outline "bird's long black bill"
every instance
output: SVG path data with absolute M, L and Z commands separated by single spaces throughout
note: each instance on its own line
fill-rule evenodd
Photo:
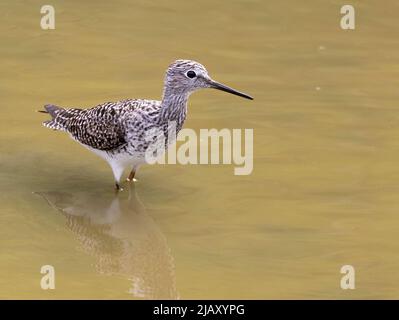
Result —
M 212 88 L 227 92 L 247 99 L 253 100 L 253 97 L 250 96 L 244 93 L 238 91 L 227 86 L 222 84 L 212 80 L 211 85 Z

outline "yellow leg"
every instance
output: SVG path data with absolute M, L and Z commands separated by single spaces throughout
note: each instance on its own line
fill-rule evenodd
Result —
M 127 181 L 131 182 L 132 181 L 133 181 L 135 174 L 136 173 L 134 169 L 133 168 L 129 175 L 127 179 Z

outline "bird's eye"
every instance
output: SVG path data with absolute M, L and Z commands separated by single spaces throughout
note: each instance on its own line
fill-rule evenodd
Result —
M 193 71 L 191 70 L 187 72 L 186 75 L 188 78 L 192 78 L 196 77 L 196 73 Z

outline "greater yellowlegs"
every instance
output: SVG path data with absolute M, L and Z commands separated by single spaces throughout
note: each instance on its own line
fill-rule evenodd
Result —
M 43 125 L 49 128 L 68 132 L 72 138 L 107 161 L 112 168 L 115 180 L 116 190 L 120 189 L 121 176 L 127 167 L 131 166 L 132 170 L 127 180 L 132 181 L 140 165 L 146 162 L 145 154 L 151 143 L 145 139 L 145 133 L 154 128 L 160 129 L 168 137 L 168 123 L 174 122 L 176 127 L 176 134 L 181 130 L 187 114 L 187 103 L 189 95 L 196 90 L 204 88 L 213 88 L 253 100 L 251 96 L 235 90 L 211 79 L 205 67 L 197 62 L 189 60 L 177 60 L 168 67 L 165 78 L 162 101 L 152 100 L 131 99 L 104 103 L 88 109 L 64 108 L 53 105 L 45 105 L 42 112 L 50 114 L 53 119 L 43 122 Z M 174 141 L 166 141 L 171 144 Z

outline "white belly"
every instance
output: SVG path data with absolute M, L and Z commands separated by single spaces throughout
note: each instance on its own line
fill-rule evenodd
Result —
M 84 146 L 88 149 L 105 160 L 111 165 L 112 164 L 116 164 L 124 166 L 124 167 L 140 165 L 145 163 L 145 161 L 144 157 L 140 156 L 133 156 L 127 153 L 119 153 L 109 154 L 108 152 L 96 149 L 90 148 L 92 147 Z
M 123 173 L 126 168 L 133 169 L 133 167 L 136 171 L 138 167 L 146 162 L 144 155 L 139 154 L 136 156 L 128 154 L 123 152 L 119 153 L 109 153 L 105 151 L 99 150 L 80 143 L 83 146 L 92 152 L 104 159 L 111 167 L 116 181 L 119 182 Z

